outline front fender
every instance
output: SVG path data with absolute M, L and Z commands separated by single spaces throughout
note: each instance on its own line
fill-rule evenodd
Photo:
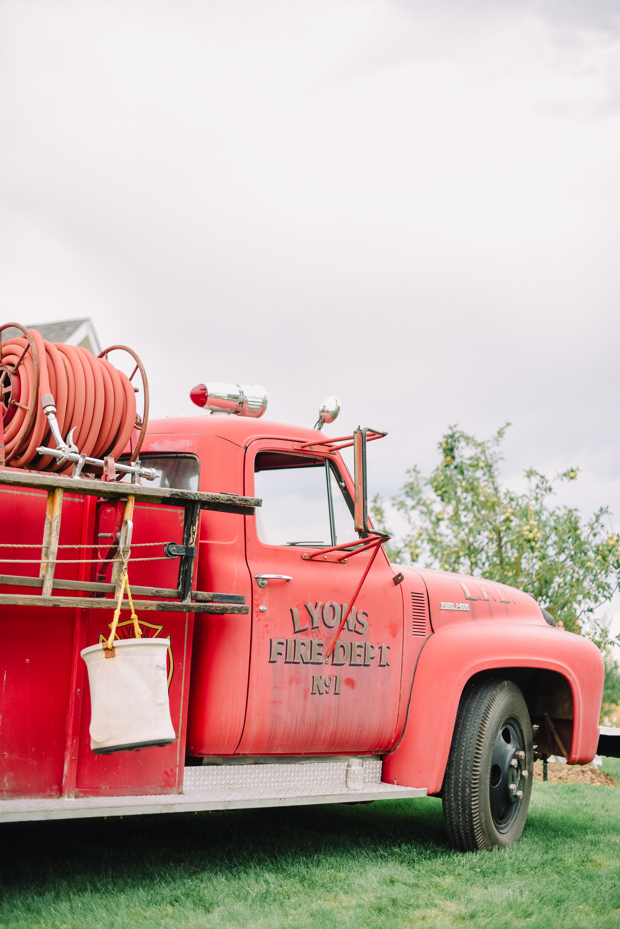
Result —
M 416 672 L 405 732 L 396 748 L 384 758 L 383 780 L 388 783 L 414 787 L 425 787 L 430 795 L 441 790 L 461 694 L 468 680 L 479 672 L 495 668 L 539 668 L 555 671 L 563 675 L 571 688 L 574 707 L 573 734 L 569 763 L 587 763 L 595 757 L 599 735 L 599 718 L 604 675 L 603 659 L 597 646 L 580 636 L 548 627 L 520 624 L 467 624 L 460 626 L 449 626 L 431 635 L 421 654 Z

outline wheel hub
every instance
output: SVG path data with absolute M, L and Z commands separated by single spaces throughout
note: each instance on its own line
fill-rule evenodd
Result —
M 491 812 L 496 828 L 500 831 L 507 831 L 517 817 L 524 795 L 525 780 L 528 776 L 525 751 L 525 739 L 517 719 L 509 718 L 499 727 L 492 755 L 490 781 L 490 804 Z

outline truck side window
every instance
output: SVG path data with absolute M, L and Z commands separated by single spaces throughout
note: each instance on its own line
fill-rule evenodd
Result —
M 330 462 L 305 456 L 274 452 L 264 452 L 257 455 L 255 463 L 255 494 L 263 500 L 262 506 L 256 510 L 258 536 L 262 542 L 272 545 L 288 545 L 331 546 L 356 539 L 353 521 L 342 479 Z
M 144 454 L 140 460 L 145 466 L 161 471 L 161 476 L 152 482 L 141 477 L 141 484 L 148 487 L 160 487 L 194 491 L 199 491 L 199 483 L 200 463 L 198 458 L 194 455 L 160 454 Z M 122 478 L 123 482 L 131 482 L 131 475 L 126 475 Z M 125 463 L 125 458 L 119 459 Z

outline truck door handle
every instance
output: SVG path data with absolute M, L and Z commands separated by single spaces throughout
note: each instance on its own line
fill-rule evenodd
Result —
M 293 578 L 291 576 L 275 574 L 257 574 L 253 576 L 256 579 L 257 583 L 260 588 L 266 588 L 269 579 L 282 579 L 290 582 Z

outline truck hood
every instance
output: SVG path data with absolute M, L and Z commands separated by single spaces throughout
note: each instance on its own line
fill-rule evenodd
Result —
M 493 581 L 440 571 L 395 565 L 394 569 L 406 574 L 417 574 L 425 583 L 428 593 L 431 624 L 434 632 L 449 626 L 485 622 L 506 622 L 547 626 L 540 607 L 532 596 L 512 587 Z

